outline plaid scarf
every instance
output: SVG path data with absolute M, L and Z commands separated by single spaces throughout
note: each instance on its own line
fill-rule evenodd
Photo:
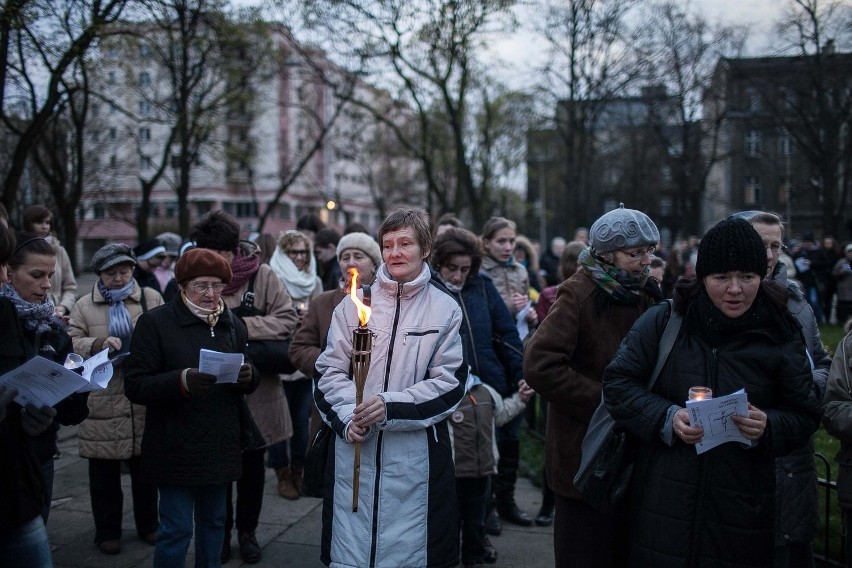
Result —
M 636 304 L 641 300 L 644 287 L 649 275 L 649 267 L 645 267 L 642 274 L 636 275 L 621 270 L 610 264 L 591 252 L 591 247 L 587 247 L 579 255 L 578 262 L 586 273 L 593 279 L 595 283 L 615 301 L 620 304 Z
M 32 303 L 22 299 L 16 290 L 10 283 L 5 283 L 0 290 L 0 296 L 6 297 L 14 304 L 18 317 L 21 321 L 24 328 L 31 332 L 42 333 L 49 331 L 51 329 L 60 329 L 61 327 L 55 316 L 55 307 L 53 302 L 48 294 L 42 303 L 38 304 Z

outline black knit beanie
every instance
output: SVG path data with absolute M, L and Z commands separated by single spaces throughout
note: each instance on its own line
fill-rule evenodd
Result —
M 735 271 L 756 273 L 762 278 L 766 272 L 767 266 L 766 249 L 760 236 L 750 223 L 740 218 L 722 220 L 709 230 L 701 239 L 698 249 L 696 267 L 696 276 L 701 279 L 708 275 Z

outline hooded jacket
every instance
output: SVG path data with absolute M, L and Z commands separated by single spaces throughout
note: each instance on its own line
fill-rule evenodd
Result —
M 377 394 L 386 404 L 385 422 L 374 426 L 361 446 L 360 487 L 358 513 L 352 513 L 354 445 L 346 442 L 344 435 L 355 409 L 355 387 L 350 375 L 353 332 L 359 325 L 355 306 L 351 299 L 345 297 L 334 311 L 325 349 L 316 362 L 315 401 L 322 416 L 335 432 L 332 465 L 326 471 L 321 560 L 331 567 L 455 567 L 458 563 L 458 531 L 455 492 L 455 479 L 447 420 L 464 395 L 468 369 L 459 332 L 462 320 L 461 308 L 445 289 L 430 278 L 429 267 L 424 263 L 418 277 L 404 285 L 392 280 L 384 264 L 371 288 L 372 314 L 367 326 L 373 335 L 372 355 L 363 395 L 365 401 Z

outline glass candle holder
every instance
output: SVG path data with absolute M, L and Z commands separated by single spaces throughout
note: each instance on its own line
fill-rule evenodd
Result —
M 712 391 L 709 387 L 701 386 L 695 386 L 689 388 L 688 395 L 688 400 L 704 400 L 712 398 Z
M 78 354 L 74 353 L 69 353 L 66 358 L 64 363 L 64 367 L 68 369 L 76 369 L 82 367 L 84 360 L 82 356 Z

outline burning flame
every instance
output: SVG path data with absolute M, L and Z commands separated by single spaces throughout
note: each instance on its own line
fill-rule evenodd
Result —
M 361 326 L 366 326 L 371 314 L 371 308 L 363 303 L 357 296 L 356 292 L 357 290 L 357 281 L 359 273 L 356 268 L 350 268 L 348 271 L 348 275 L 350 279 L 350 291 L 349 295 L 355 304 L 358 310 L 358 317 Z

